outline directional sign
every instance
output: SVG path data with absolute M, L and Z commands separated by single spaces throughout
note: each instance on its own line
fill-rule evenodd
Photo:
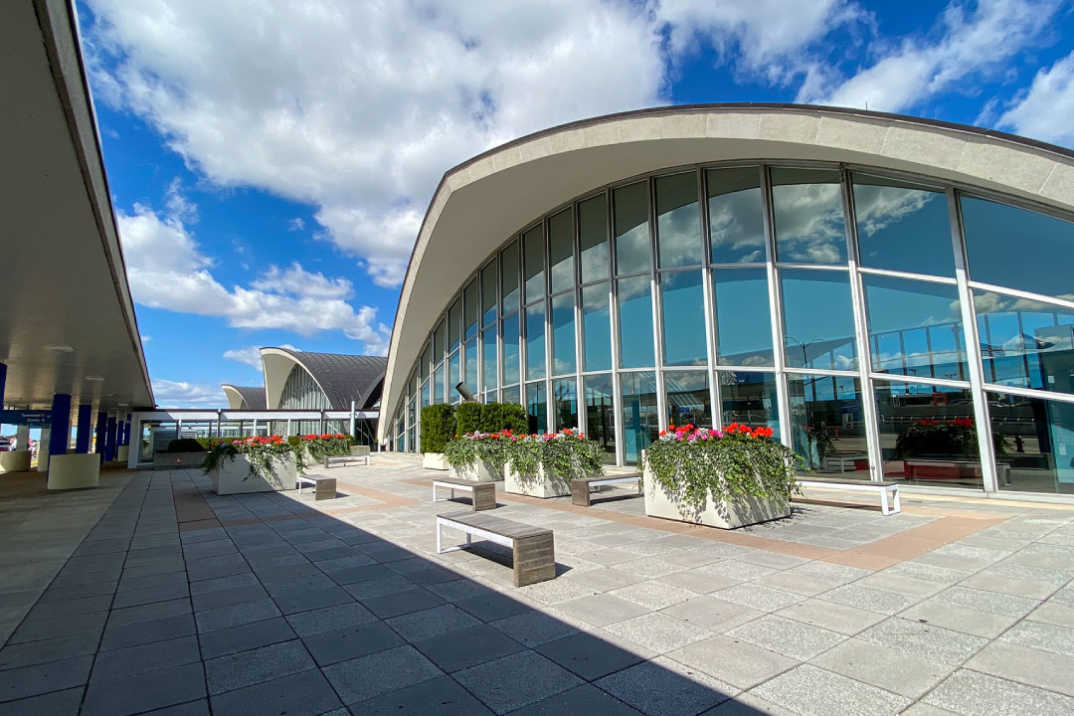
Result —
M 17 425 L 27 425 L 33 427 L 47 427 L 51 425 L 51 411 L 47 410 L 0 410 L 0 424 Z

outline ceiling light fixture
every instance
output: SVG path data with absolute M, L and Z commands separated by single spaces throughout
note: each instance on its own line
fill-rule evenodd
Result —
M 104 378 L 100 376 L 86 376 L 85 379 L 86 381 L 95 382 L 103 382 Z
M 45 349 L 50 351 L 67 353 L 74 352 L 74 348 L 68 345 L 46 345 Z

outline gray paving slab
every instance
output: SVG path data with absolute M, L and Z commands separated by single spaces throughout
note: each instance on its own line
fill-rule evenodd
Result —
M 287 615 L 286 620 L 300 636 L 305 636 L 369 623 L 378 620 L 374 614 L 358 603 L 352 601 L 344 604 Z
M 342 707 L 342 703 L 322 673 L 317 669 L 310 669 L 279 678 L 261 682 L 223 693 L 211 695 L 212 713 L 216 716 L 230 714 L 245 716 L 249 714 L 286 714 L 293 716 L 304 714 L 322 714 Z
M 1003 641 L 994 641 L 986 646 L 965 665 L 969 668 L 1003 678 L 1074 696 L 1074 657 L 1026 647 Z
M 197 631 L 201 633 L 224 629 L 267 619 L 281 615 L 281 611 L 273 600 L 269 598 L 217 608 L 204 610 L 196 613 Z
M 493 713 L 450 677 L 438 677 L 409 686 L 394 690 L 352 706 L 353 712 L 365 715 L 412 714 L 434 713 L 445 716 L 480 716 Z
M 798 660 L 722 635 L 704 639 L 668 653 L 667 657 L 741 689 L 747 689 L 797 665 Z
M 594 626 L 603 626 L 613 623 L 622 621 L 646 614 L 653 610 L 634 601 L 612 594 L 602 594 L 582 597 L 558 604 L 557 609 L 562 612 Z
M 126 675 L 132 675 L 154 670 L 174 667 L 196 662 L 200 663 L 202 658 L 197 638 L 192 635 L 109 651 L 103 651 L 98 655 L 94 664 L 91 680 L 120 680 Z
M 206 695 L 205 677 L 201 662 L 170 668 L 165 679 L 160 674 L 152 671 L 115 680 L 92 681 L 87 689 L 81 714 L 88 716 L 119 716 L 153 710 L 201 698 Z
M 9 645 L 0 650 L 0 669 L 8 669 L 45 663 L 62 659 L 96 654 L 99 639 L 94 632 L 84 632 L 66 638 L 48 639 Z
M 578 629 L 562 620 L 536 610 L 527 610 L 526 612 L 488 623 L 528 647 L 535 647 L 546 642 L 576 633 Z
M 166 618 L 142 621 L 110 627 L 105 631 L 101 643 L 101 650 L 117 649 L 177 638 L 195 633 L 196 629 L 193 614 L 180 614 Z
M 451 604 L 445 604 L 429 609 L 406 614 L 386 620 L 387 624 L 407 640 L 412 642 L 426 639 L 457 630 L 478 625 L 479 621 L 468 613 Z
M 812 664 L 843 675 L 852 679 L 879 687 L 912 699 L 920 697 L 954 670 L 953 666 L 941 664 L 858 639 L 849 639 L 812 660 Z
M 692 642 L 704 639 L 712 634 L 707 631 L 660 612 L 654 612 L 603 627 L 608 631 L 623 637 L 659 653 L 667 652 L 681 647 Z
M 898 712 L 910 704 L 912 700 L 870 685 L 806 664 L 797 667 L 766 682 L 752 691 L 759 696 L 776 704 L 785 706 L 801 714 L 824 716 L 834 713 L 848 713 L 879 716 Z
M 687 713 L 699 713 L 726 701 L 737 693 L 738 689 L 724 682 L 671 660 L 657 658 L 615 673 L 595 682 L 596 686 L 643 713 L 655 716 L 670 716 Z
M 319 665 L 324 666 L 401 646 L 405 643 L 398 634 L 382 622 L 376 621 L 368 623 L 357 624 L 336 630 L 313 633 L 302 637 L 304 644 Z
M 731 638 L 748 642 L 777 653 L 801 660 L 807 660 L 837 645 L 848 638 L 842 634 L 795 620 L 770 615 L 754 620 L 730 630 L 726 634 Z
M 51 716 L 75 716 L 79 711 L 81 705 L 84 689 L 79 687 L 69 689 L 59 690 L 18 700 L 0 703 L 0 716 L 23 716 L 40 714 Z
M 1068 696 L 969 670 L 963 669 L 953 674 L 929 693 L 923 700 L 928 704 L 962 714 L 974 716 L 990 716 L 998 714 L 1033 714 L 1037 716 L 1068 714 L 1074 712 L 1074 699 Z
M 297 636 L 286 620 L 281 617 L 274 617 L 268 619 L 202 633 L 198 635 L 203 659 L 207 659 L 250 650 L 259 647 L 294 639 Z
M 497 713 L 505 713 L 539 701 L 550 696 L 583 684 L 579 678 L 545 657 L 533 651 L 524 651 L 456 672 L 453 676 L 464 687 Z
M 373 597 L 361 600 L 364 606 L 379 617 L 385 619 L 438 606 L 444 603 L 444 600 L 427 589 L 418 587 L 397 593 Z
M 661 610 L 661 613 L 679 620 L 698 628 L 714 633 L 722 632 L 759 617 L 766 613 L 709 595 L 703 595 L 676 604 Z
M 948 665 L 959 665 L 987 643 L 987 639 L 916 621 L 893 617 L 865 630 L 858 635 L 863 640 L 913 656 Z
M 597 635 L 582 632 L 540 645 L 536 650 L 543 655 L 586 680 L 591 681 L 634 665 L 645 660 L 645 656 L 620 646 Z
M 416 684 L 443 675 L 442 671 L 411 646 L 405 645 L 331 665 L 322 670 L 343 701 L 348 705 L 373 698 L 382 694 Z
M 84 655 L 65 659 L 0 671 L 0 700 L 16 700 L 38 695 L 52 691 L 70 688 L 86 683 L 94 657 Z
M 206 678 L 210 694 L 215 694 L 255 684 L 313 668 L 316 665 L 300 640 L 292 640 L 212 659 L 205 662 Z

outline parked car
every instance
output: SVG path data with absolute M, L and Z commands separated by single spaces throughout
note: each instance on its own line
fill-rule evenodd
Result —
M 11 443 L 10 438 L 0 437 L 0 452 L 4 452 L 11 451 Z

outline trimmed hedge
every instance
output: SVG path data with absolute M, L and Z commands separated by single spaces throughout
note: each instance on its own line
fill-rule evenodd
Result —
M 516 433 L 529 433 L 527 413 L 522 405 L 509 403 L 487 403 L 483 408 L 481 415 L 481 431 L 489 433 L 496 432 L 508 429 Z
M 472 433 L 481 430 L 484 410 L 485 406 L 480 403 L 470 402 L 464 402 L 458 406 L 455 412 L 456 422 L 456 434 L 461 435 Z
M 448 404 L 436 404 L 423 407 L 421 411 L 421 451 L 429 453 L 441 453 L 448 442 L 453 439 L 456 433 L 456 423 L 454 407 Z

